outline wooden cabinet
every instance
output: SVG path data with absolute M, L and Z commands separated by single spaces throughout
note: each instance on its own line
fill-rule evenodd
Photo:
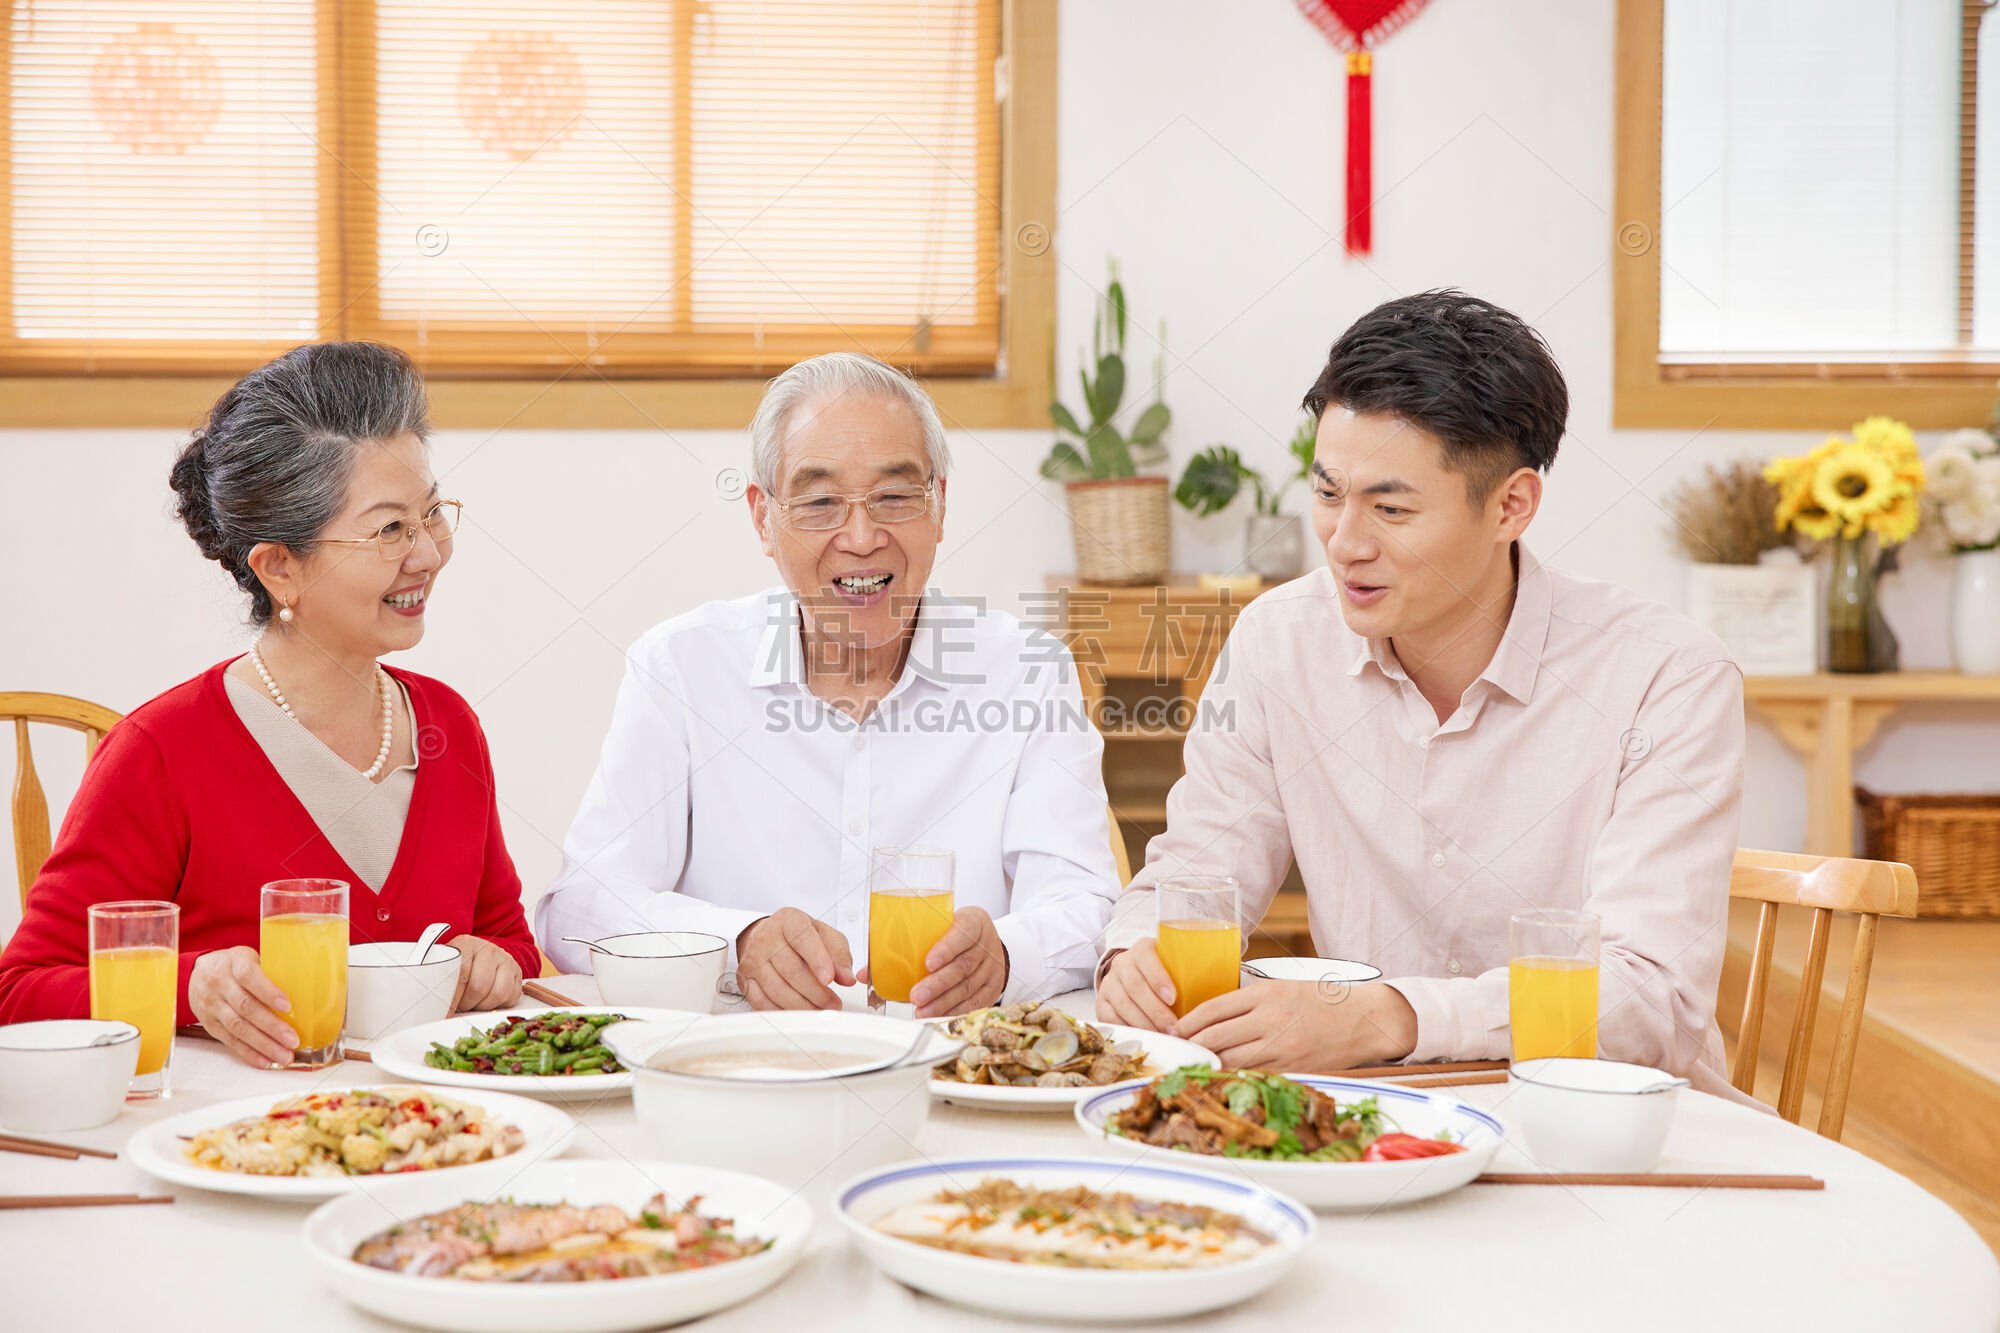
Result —
M 1130 587 L 1089 584 L 1059 574 L 1048 578 L 1049 625 L 1064 638 L 1077 662 L 1083 692 L 1105 741 L 1104 779 L 1133 866 L 1143 865 L 1146 842 L 1166 826 L 1166 793 L 1183 773 L 1182 744 L 1220 649 L 1243 606 L 1263 589 L 1257 584 L 1207 588 L 1192 576 L 1173 576 L 1164 584 Z M 1246 944 L 1247 957 L 1312 953 L 1303 892 L 1294 867 L 1259 929 Z

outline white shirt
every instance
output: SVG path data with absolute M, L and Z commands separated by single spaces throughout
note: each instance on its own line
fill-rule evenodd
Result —
M 711 603 L 656 627 L 633 645 L 597 772 L 566 839 L 564 871 L 535 909 L 541 947 L 565 972 L 589 971 L 588 951 L 560 939 L 659 929 L 699 930 L 729 939 L 783 906 L 797 907 L 846 935 L 857 967 L 865 960 L 871 848 L 901 843 L 940 847 L 955 852 L 955 908 L 982 907 L 993 916 L 1010 961 L 1003 1003 L 1089 986 L 1102 933 L 1119 892 L 1109 841 L 1101 739 L 1088 720 L 1071 655 L 1061 641 L 1006 615 L 927 591 L 902 675 L 863 724 L 806 689 L 797 600 L 780 587 L 744 599 Z

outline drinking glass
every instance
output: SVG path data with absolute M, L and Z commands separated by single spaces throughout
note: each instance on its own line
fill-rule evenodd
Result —
M 260 890 L 260 959 L 263 972 L 288 997 L 292 1008 L 281 1015 L 300 1038 L 290 1068 L 321 1068 L 340 1059 L 347 998 L 348 922 L 349 884 L 330 879 L 297 879 L 268 882 Z
M 872 853 L 870 884 L 868 962 L 870 973 L 869 1007 L 880 1011 L 890 1002 L 908 1004 L 912 988 L 929 974 L 924 959 L 951 927 L 954 911 L 954 852 L 919 846 L 876 847 Z
M 134 1076 L 128 1087 L 128 1099 L 164 1098 L 170 1095 L 170 1065 L 178 1006 L 178 904 L 162 901 L 122 901 L 90 905 L 88 909 L 90 998 L 92 1019 L 126 1021 L 140 1029 L 140 1044 Z
M 1164 877 L 1156 885 L 1157 949 L 1176 992 L 1172 1008 L 1180 1018 L 1205 1001 L 1239 987 L 1242 952 L 1238 882 L 1229 876 L 1195 874 Z
M 1515 1061 L 1556 1056 L 1595 1058 L 1599 999 L 1600 918 L 1593 913 L 1555 909 L 1536 909 L 1509 916 L 1509 988 L 1512 1055 Z

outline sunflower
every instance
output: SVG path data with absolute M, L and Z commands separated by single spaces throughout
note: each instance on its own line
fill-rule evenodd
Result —
M 1914 535 L 1920 520 L 1920 505 L 1915 494 L 1907 493 L 1898 496 L 1887 509 L 1870 521 L 1870 526 L 1883 545 L 1894 545 L 1907 540 Z
M 1900 489 L 1893 464 L 1879 452 L 1857 442 L 1837 449 L 1814 471 L 1811 481 L 1812 496 L 1820 508 L 1843 519 L 1850 528 L 1858 529 L 1867 516 L 1886 510 L 1896 498 Z
M 1857 537 L 1872 531 L 1886 547 L 1906 540 L 1915 531 L 1921 510 L 1917 502 L 1926 485 L 1925 468 L 1908 425 L 1879 415 L 1856 423 L 1850 435 L 1832 434 L 1806 455 L 1772 460 L 1763 473 L 1780 491 L 1773 517 L 1778 530 L 1794 530 L 1814 540 Z

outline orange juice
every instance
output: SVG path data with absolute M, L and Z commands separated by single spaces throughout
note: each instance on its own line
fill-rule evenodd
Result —
M 1240 983 L 1241 931 L 1236 922 L 1210 919 L 1187 919 L 1159 922 L 1156 946 L 1176 993 L 1173 1008 L 1177 1017 L 1184 1016 L 1199 1004 L 1218 995 L 1237 989 Z
M 346 1006 L 348 922 L 344 916 L 309 914 L 286 914 L 262 918 L 260 941 L 261 967 L 267 977 L 285 993 L 293 1007 L 282 1016 L 298 1035 L 300 1051 L 316 1051 L 332 1046 L 342 1032 Z
M 881 999 L 907 1004 L 912 987 L 929 974 L 924 959 L 950 927 L 954 913 L 954 895 L 951 891 L 914 893 L 870 892 L 868 961 L 871 988 Z
M 1513 959 L 1509 967 L 1509 988 L 1513 1059 L 1517 1061 L 1552 1056 L 1595 1058 L 1595 1034 L 1599 1002 L 1599 966 L 1594 962 L 1581 959 L 1531 956 Z
M 174 950 L 158 947 L 129 947 L 93 951 L 90 956 L 91 1017 L 100 1020 L 118 1020 L 132 1023 L 140 1030 L 140 1044 L 135 1077 L 158 1073 L 167 1063 L 174 1034 L 178 986 L 178 957 Z

